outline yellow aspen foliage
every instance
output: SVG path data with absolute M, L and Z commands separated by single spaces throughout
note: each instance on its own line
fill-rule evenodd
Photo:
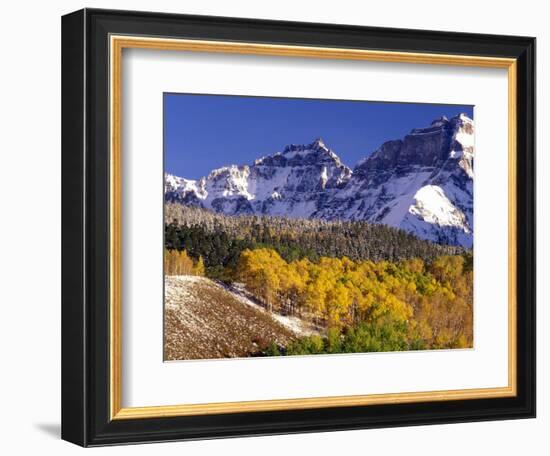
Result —
M 323 327 L 342 331 L 362 323 L 379 325 L 392 324 L 405 325 L 406 332 L 417 346 L 440 348 L 471 347 L 473 338 L 473 271 L 464 269 L 465 259 L 461 256 L 451 256 L 439 257 L 430 264 L 425 264 L 420 258 L 394 263 L 386 261 L 375 263 L 371 261 L 353 261 L 348 258 L 321 257 L 317 263 L 304 259 L 287 262 L 273 249 L 263 248 L 242 251 L 236 269 L 236 277 L 267 309 L 285 314 L 296 314 Z
M 287 264 L 280 256 L 277 252 L 271 249 L 257 249 L 255 250 L 246 250 L 242 252 L 237 267 L 237 276 L 247 287 L 250 291 L 254 294 L 266 305 L 269 310 L 273 310 L 274 307 L 278 308 L 280 303 L 276 298 L 280 290 L 281 278 L 285 271 Z
M 164 249 L 164 273 L 167 275 L 204 275 L 205 269 L 201 257 L 199 261 L 196 266 L 193 261 L 189 256 L 185 250 L 180 251 Z
M 176 275 L 193 275 L 194 264 L 191 258 L 190 258 L 185 250 L 183 250 L 178 252 L 178 255 L 176 263 Z
M 194 266 L 193 271 L 195 276 L 204 276 L 205 274 L 205 267 L 204 262 L 202 256 L 199 256 L 199 258 Z

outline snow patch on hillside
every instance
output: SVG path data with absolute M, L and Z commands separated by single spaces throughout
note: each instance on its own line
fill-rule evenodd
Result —
M 233 283 L 231 286 L 221 285 L 235 296 L 239 301 L 260 311 L 267 314 L 292 332 L 299 336 L 307 336 L 320 333 L 315 328 L 306 322 L 295 316 L 286 316 L 267 311 L 265 308 L 255 302 L 253 297 L 246 289 L 242 283 Z

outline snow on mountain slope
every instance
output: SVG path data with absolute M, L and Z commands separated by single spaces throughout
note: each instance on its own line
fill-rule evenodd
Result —
M 245 214 L 259 214 L 282 215 L 294 217 L 309 217 L 314 212 L 320 209 L 323 201 L 329 194 L 342 187 L 349 179 L 352 173 L 331 150 L 326 147 L 320 138 L 308 145 L 289 145 L 281 152 L 256 160 L 254 164 L 241 166 L 232 165 L 213 170 L 208 176 L 197 181 L 190 181 L 167 174 L 165 188 L 167 200 L 180 203 L 200 206 L 230 215 Z
M 338 156 L 319 139 L 308 145 L 289 145 L 282 151 L 259 159 L 250 165 L 221 167 L 196 182 L 167 174 L 165 181 L 165 194 L 168 201 L 202 207 L 229 215 L 256 214 L 309 218 L 359 220 L 385 224 L 406 230 L 431 241 L 471 248 L 473 243 L 473 199 L 474 123 L 467 115 L 461 114 L 451 119 L 444 117 L 434 120 L 429 127 L 415 129 L 401 140 L 387 141 L 369 156 L 359 162 L 353 170 L 344 165 Z
M 365 220 L 405 229 L 425 239 L 440 243 L 458 245 L 471 248 L 473 243 L 473 185 L 474 129 L 472 120 L 463 114 L 450 119 L 443 117 L 436 120 L 428 127 L 414 130 L 402 140 L 388 141 L 357 166 L 345 188 L 328 204 L 313 216 L 325 219 Z
M 204 178 L 199 181 L 185 179 L 180 177 L 169 174 L 165 174 L 165 200 L 170 201 L 179 202 L 185 204 L 201 206 L 200 201 L 206 199 L 207 193 L 205 186 L 205 180 Z

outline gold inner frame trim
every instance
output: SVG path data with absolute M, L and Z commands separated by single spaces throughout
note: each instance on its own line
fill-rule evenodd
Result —
M 477 56 L 397 52 L 339 48 L 279 45 L 236 42 L 177 39 L 111 35 L 110 41 L 110 244 L 110 419 L 127 419 L 169 417 L 198 415 L 354 406 L 455 400 L 510 397 L 517 395 L 517 295 L 516 280 L 517 258 L 517 221 L 516 217 L 517 147 L 516 137 L 517 119 L 517 63 L 516 59 Z M 508 69 L 508 180 L 509 184 L 508 209 L 508 385 L 504 387 L 450 390 L 287 399 L 139 407 L 122 407 L 122 257 L 121 253 L 122 229 L 122 146 L 121 142 L 122 112 L 122 50 L 127 48 L 178 51 L 262 55 L 307 58 L 369 61 L 496 68 Z

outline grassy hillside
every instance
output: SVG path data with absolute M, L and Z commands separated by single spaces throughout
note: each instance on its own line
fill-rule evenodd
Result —
M 165 335 L 164 354 L 165 360 L 198 359 L 208 359 L 253 356 L 270 343 L 285 346 L 296 338 L 296 333 L 277 321 L 269 313 L 246 303 L 243 299 L 207 278 L 192 276 L 165 276 Z

